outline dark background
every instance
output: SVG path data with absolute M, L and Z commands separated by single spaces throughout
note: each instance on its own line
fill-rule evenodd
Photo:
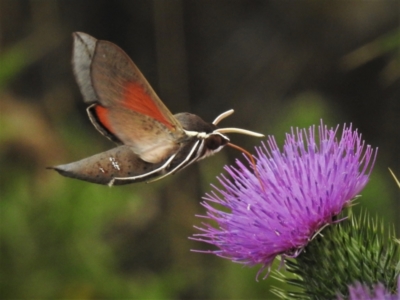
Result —
M 1 298 L 52 299 L 159 299 L 272 298 L 271 286 L 287 287 L 272 277 L 258 283 L 254 280 L 258 268 L 245 268 L 214 256 L 190 252 L 190 249 L 214 249 L 210 246 L 189 240 L 200 220 L 194 216 L 205 212 L 199 203 L 225 165 L 243 157 L 231 148 L 157 183 L 108 188 L 62 177 L 44 167 L 78 160 L 114 146 L 97 132 L 86 117 L 85 108 L 71 69 L 72 31 L 83 31 L 97 38 L 114 42 L 128 53 L 172 112 L 189 111 L 211 122 L 219 113 L 234 108 L 235 114 L 222 122 L 222 126 L 244 128 L 275 136 L 280 144 L 291 127 L 304 127 L 324 121 L 329 126 L 351 124 L 362 133 L 366 143 L 379 148 L 378 158 L 371 178 L 355 211 L 366 210 L 387 224 L 394 224 L 399 232 L 400 199 L 399 189 L 388 171 L 388 166 L 400 178 L 400 67 L 400 39 L 400 1 L 206 1 L 200 0 L 170 1 L 32 1 L 0 0 L 0 85 L 1 107 L 0 131 L 1 253 Z M 261 142 L 252 137 L 231 135 L 231 140 L 252 152 Z

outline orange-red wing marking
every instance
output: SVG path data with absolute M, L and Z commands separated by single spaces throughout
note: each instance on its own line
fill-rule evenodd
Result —
M 110 121 L 108 115 L 108 109 L 100 105 L 96 105 L 94 108 L 96 115 L 96 116 L 98 120 L 104 128 L 108 130 L 110 133 L 115 134 L 110 123 Z
M 151 98 L 140 83 L 134 82 L 126 82 L 123 104 L 125 107 L 138 113 L 146 115 L 158 121 L 166 126 L 170 130 L 174 129 L 174 125 L 164 116 L 160 110 L 155 104 Z

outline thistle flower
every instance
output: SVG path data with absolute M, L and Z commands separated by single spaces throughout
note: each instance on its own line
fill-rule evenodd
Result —
M 213 191 L 205 196 L 202 204 L 207 210 L 206 216 L 198 216 L 219 224 L 218 229 L 203 221 L 203 227 L 195 227 L 202 232 L 195 235 L 191 239 L 216 245 L 219 250 L 197 251 L 214 254 L 248 266 L 263 264 L 257 276 L 266 268 L 268 268 L 267 278 L 272 263 L 277 255 L 284 257 L 297 257 L 310 240 L 326 226 L 338 221 L 334 219 L 366 185 L 376 157 L 376 152 L 369 145 L 365 146 L 360 134 L 350 126 L 344 126 L 340 142 L 336 137 L 339 126 L 334 129 L 329 129 L 320 121 L 318 141 L 315 135 L 315 126 L 303 130 L 297 129 L 286 136 L 283 152 L 280 151 L 274 138 L 269 136 L 267 142 L 268 147 L 264 144 L 256 149 L 257 173 L 239 161 L 233 166 L 224 167 L 232 179 L 223 176 L 218 178 L 223 187 L 222 190 L 213 185 Z
M 372 290 L 366 285 L 359 283 L 349 286 L 349 294 L 348 299 L 351 300 L 396 300 L 400 299 L 400 278 L 399 276 L 397 287 L 397 295 L 393 294 L 385 288 L 382 283 L 375 285 Z M 343 299 L 342 297 L 338 296 L 339 300 Z

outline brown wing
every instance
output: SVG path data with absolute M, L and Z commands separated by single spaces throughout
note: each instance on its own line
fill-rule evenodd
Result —
M 179 143 L 186 138 L 184 131 L 179 123 L 157 96 L 140 71 L 123 50 L 114 44 L 106 41 L 96 41 L 93 48 L 93 43 L 95 39 L 85 34 L 77 33 L 75 37 L 74 53 L 74 69 L 77 75 L 77 81 L 83 91 L 85 102 L 95 102 L 90 111 L 93 116 L 92 121 L 97 123 L 107 132 L 116 137 L 111 139 L 120 141 L 124 144 L 131 146 L 133 151 L 142 159 L 151 163 L 157 163 L 174 153 L 179 147 Z M 89 76 L 90 84 L 85 83 Z M 90 67 L 87 72 L 88 60 Z M 84 54 L 77 54 L 83 51 Z M 103 129 L 99 131 L 104 133 Z

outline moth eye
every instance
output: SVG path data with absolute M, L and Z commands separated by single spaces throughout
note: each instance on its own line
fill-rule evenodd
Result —
M 227 141 L 220 136 L 218 135 L 211 135 L 210 137 L 206 139 L 205 144 L 207 149 L 211 150 L 215 150 L 219 148 L 220 146 L 225 145 Z

